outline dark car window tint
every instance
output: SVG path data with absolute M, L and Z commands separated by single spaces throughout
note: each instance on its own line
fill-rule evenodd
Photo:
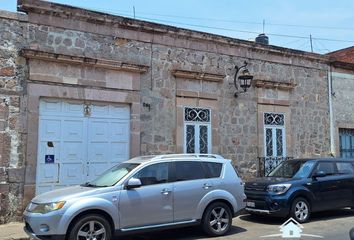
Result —
M 335 173 L 334 168 L 334 166 L 332 162 L 320 162 L 317 167 L 316 170 L 316 172 L 322 171 L 326 173 L 328 175 L 333 175 Z
M 204 169 L 206 170 L 208 178 L 215 178 L 220 177 L 222 168 L 222 164 L 221 163 L 207 162 L 203 162 Z
M 354 173 L 354 169 L 352 164 L 351 163 L 337 162 L 336 165 L 337 166 L 338 174 L 352 174 Z
M 160 164 L 156 164 L 145 167 L 132 177 L 140 179 L 141 182 L 143 186 L 146 185 L 151 185 L 155 184 L 166 183 L 168 180 L 168 163 L 158 163 Z
M 183 181 L 188 180 L 201 179 L 206 177 L 205 174 L 204 170 L 200 162 L 196 162 L 192 161 L 188 162 L 187 161 L 179 162 L 179 161 L 175 163 L 176 169 L 176 181 Z
M 284 161 L 277 166 L 273 171 L 268 174 L 269 177 L 273 177 L 290 178 L 294 177 L 294 175 L 298 172 L 300 168 L 303 164 L 305 162 L 301 161 L 295 160 L 293 161 Z
M 310 174 L 312 170 L 315 163 L 316 162 L 308 161 L 303 164 L 302 165 L 298 171 L 293 177 L 294 178 L 305 178 L 309 177 Z

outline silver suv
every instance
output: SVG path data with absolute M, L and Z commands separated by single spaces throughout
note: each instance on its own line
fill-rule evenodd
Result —
M 70 239 L 110 240 L 113 236 L 135 232 L 200 224 L 205 232 L 212 236 L 220 236 L 229 231 L 233 219 L 244 206 L 244 185 L 231 164 L 230 160 L 225 159 L 218 155 L 194 154 L 176 154 L 174 155 L 146 156 L 134 158 L 118 165 L 108 170 L 95 180 L 82 185 L 64 188 L 46 193 L 35 197 L 24 212 L 25 230 L 28 235 L 35 239 Z

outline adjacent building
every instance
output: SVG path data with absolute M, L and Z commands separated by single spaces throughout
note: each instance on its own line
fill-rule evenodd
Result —
M 332 102 L 332 118 L 333 132 L 332 130 L 333 138 L 333 150 L 336 156 L 354 158 L 354 80 L 354 47 L 350 47 L 345 49 L 339 50 L 328 54 L 330 60 L 329 83 Z
M 232 159 L 235 166 L 245 179 L 263 174 L 281 160 L 291 157 L 306 157 L 336 155 L 340 153 L 337 139 L 346 128 L 353 128 L 354 117 L 344 108 L 348 100 L 340 91 L 350 94 L 352 71 L 333 61 L 327 56 L 267 45 L 96 12 L 78 8 L 36 0 L 19 0 L 18 13 L 0 12 L 0 222 L 8 221 L 22 212 L 24 206 L 37 194 L 61 187 L 90 181 L 106 169 L 124 160 L 139 155 L 169 153 L 214 153 Z M 245 60 L 249 71 L 253 76 L 252 86 L 245 92 L 240 93 L 240 85 L 234 85 L 235 67 L 243 67 Z M 341 76 L 345 76 L 348 86 L 341 86 Z

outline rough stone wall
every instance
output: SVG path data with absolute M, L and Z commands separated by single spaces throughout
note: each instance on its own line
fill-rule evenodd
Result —
M 256 76 L 265 76 L 270 80 L 280 82 L 291 82 L 297 86 L 292 90 L 290 98 L 292 145 L 289 155 L 293 157 L 325 156 L 329 155 L 328 105 L 326 66 L 303 59 L 301 64 L 295 65 L 276 63 L 271 55 L 264 60 L 260 60 L 256 51 L 251 50 L 253 59 L 241 58 L 235 56 L 148 43 L 108 36 L 46 26 L 38 26 L 31 24 L 29 28 L 28 46 L 32 49 L 54 52 L 64 54 L 74 54 L 97 58 L 112 59 L 137 63 L 149 66 L 149 71 L 141 77 L 141 93 L 142 99 L 141 110 L 142 114 L 141 139 L 141 154 L 149 154 L 175 152 L 176 148 L 175 130 L 176 122 L 176 78 L 170 73 L 174 69 L 179 69 L 222 74 L 226 76 L 223 82 L 217 88 L 212 90 L 218 97 L 218 108 L 220 144 L 218 153 L 234 160 L 245 176 L 254 176 L 257 168 L 259 154 L 257 150 L 258 133 L 257 126 L 257 102 L 255 98 L 255 89 L 251 89 L 248 93 L 240 95 L 236 100 L 233 95 L 233 87 L 229 85 L 232 81 L 234 64 L 241 66 L 244 60 L 249 60 L 249 70 Z M 275 98 L 278 91 L 269 91 L 269 98 Z
M 290 156 L 296 157 L 311 156 L 327 156 L 329 149 L 327 79 L 326 67 L 323 63 L 296 55 L 273 55 L 267 52 L 245 47 L 223 46 L 229 54 L 219 52 L 218 46 L 204 51 L 192 47 L 177 47 L 170 44 L 155 43 L 147 41 L 139 41 L 113 35 L 98 34 L 49 26 L 38 25 L 16 20 L 14 15 L 12 19 L 0 17 L 0 98 L 5 100 L 0 102 L 0 185 L 2 206 L 0 222 L 9 220 L 22 210 L 22 202 L 26 145 L 26 62 L 19 54 L 19 49 L 26 48 L 48 52 L 130 62 L 149 66 L 148 72 L 141 75 L 141 147 L 141 154 L 169 153 L 176 152 L 176 126 L 177 122 L 176 107 L 177 81 L 170 71 L 178 69 L 219 74 L 226 76 L 223 82 L 215 83 L 207 82 L 189 81 L 190 90 L 200 87 L 202 91 L 216 95 L 218 131 L 211 134 L 218 136 L 217 153 L 233 160 L 245 179 L 256 175 L 259 154 L 258 150 L 259 134 L 257 113 L 259 105 L 257 101 L 257 89 L 253 87 L 245 94 L 240 94 L 238 98 L 234 97 L 234 88 L 232 84 L 235 64 L 241 66 L 246 59 L 249 63 L 249 70 L 255 76 L 277 82 L 292 83 L 296 85 L 294 89 L 290 91 L 291 131 L 292 142 Z M 278 92 L 273 90 L 267 90 L 268 99 L 276 99 Z M 200 45 L 207 45 L 208 43 L 200 41 Z
M 25 102 L 22 97 L 25 87 L 26 61 L 19 55 L 19 51 L 26 42 L 26 24 L 22 22 L 27 17 L 0 11 L 0 107 L 0 223 L 14 220 L 21 214 L 22 210 L 21 204 L 22 204 L 25 159 L 24 159 L 26 136 L 26 130 L 24 124 L 25 106 Z
M 329 125 L 328 95 L 327 74 L 325 68 L 321 70 L 317 70 L 304 68 L 294 68 L 292 75 L 297 85 L 291 96 L 292 100 L 291 113 L 291 124 L 293 136 L 293 157 L 302 157 L 329 156 L 330 152 Z

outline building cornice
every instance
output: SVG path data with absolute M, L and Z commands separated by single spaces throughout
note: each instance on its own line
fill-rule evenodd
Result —
M 46 15 L 50 17 L 55 17 L 63 19 L 70 19 L 94 24 L 96 27 L 91 28 L 91 32 L 95 33 L 99 33 L 99 26 L 105 25 L 116 29 L 118 28 L 127 29 L 139 32 L 144 32 L 171 37 L 180 41 L 182 39 L 194 40 L 202 42 L 206 45 L 213 43 L 217 45 L 223 45 L 249 48 L 254 51 L 258 51 L 283 57 L 289 57 L 294 56 L 303 58 L 322 63 L 327 63 L 328 57 L 323 55 L 275 46 L 259 44 L 251 41 L 242 40 L 224 36 L 192 30 L 175 27 L 151 22 L 133 19 L 85 9 L 54 3 L 37 0 L 18 0 L 18 10 L 29 14 L 34 13 L 42 16 Z M 154 42 L 153 38 L 151 39 L 141 39 L 141 41 Z M 50 23 L 58 27 L 59 25 L 52 22 Z M 31 22 L 31 17 L 29 17 L 29 21 Z M 41 23 L 36 21 L 33 23 Z M 71 28 L 77 30 L 81 29 Z
M 176 70 L 172 70 L 172 75 L 178 78 L 190 79 L 199 80 L 209 81 L 218 82 L 222 82 L 225 77 L 226 77 L 225 75 L 208 73 L 202 72 L 192 71 L 180 70 L 174 69 Z
M 84 65 L 89 66 L 100 68 L 122 71 L 144 73 L 148 71 L 148 66 L 132 63 L 110 60 L 99 59 L 80 56 L 66 55 L 40 51 L 28 49 L 24 49 L 20 51 L 22 56 L 28 59 L 35 59 L 54 62 L 58 62 L 68 64 Z
M 296 84 L 288 82 L 280 82 L 268 80 L 256 79 L 254 82 L 254 86 L 258 88 L 273 89 L 285 90 L 289 91 L 293 90 L 296 86 Z
M 354 63 L 339 61 L 334 60 L 330 62 L 330 65 L 337 68 L 342 68 L 348 70 L 354 70 Z

